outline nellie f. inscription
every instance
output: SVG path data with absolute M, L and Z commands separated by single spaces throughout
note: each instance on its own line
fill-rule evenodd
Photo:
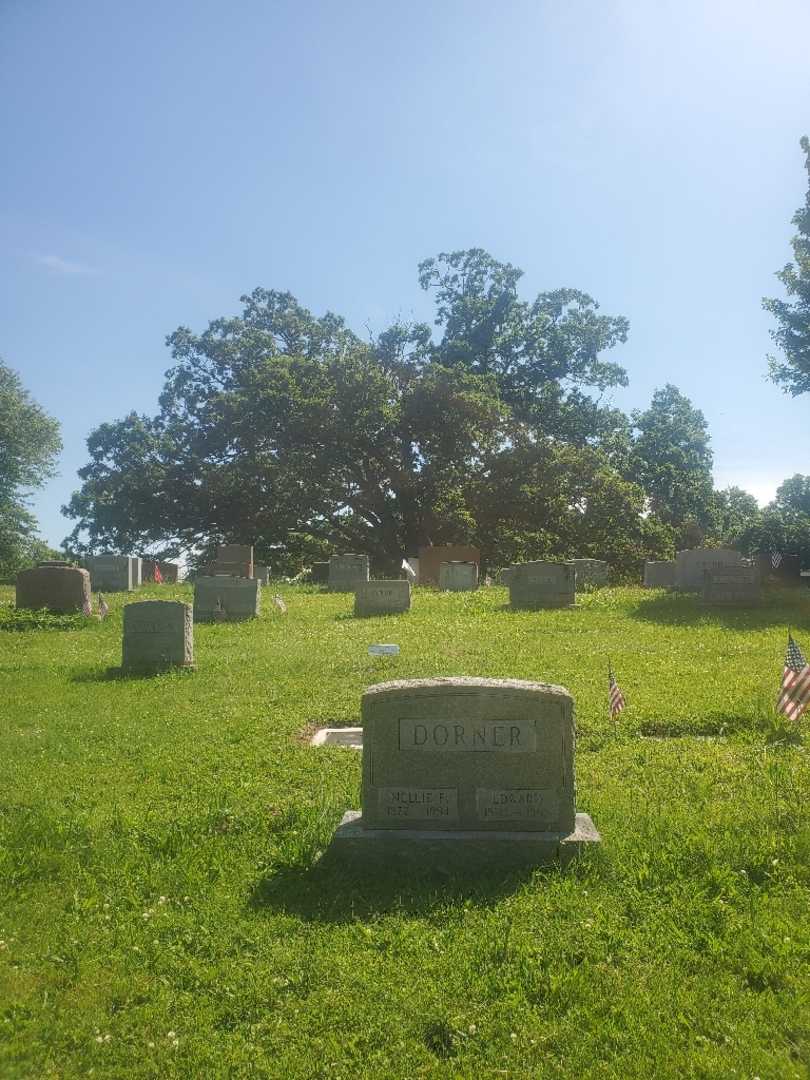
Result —
M 533 753 L 536 749 L 536 724 L 532 721 L 523 719 L 507 720 L 475 720 L 465 719 L 449 721 L 400 718 L 399 723 L 399 749 L 404 750 L 490 752 L 521 753 Z
M 424 821 L 439 819 L 445 821 L 458 821 L 458 809 L 457 788 L 431 789 L 404 787 L 384 787 L 379 789 L 379 805 L 381 813 L 387 818 L 395 818 Z

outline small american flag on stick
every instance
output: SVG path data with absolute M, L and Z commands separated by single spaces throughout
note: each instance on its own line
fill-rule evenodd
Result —
M 104 599 L 103 595 L 99 594 L 98 604 L 99 616 L 102 620 L 108 615 L 109 611 L 109 607 Z
M 797 721 L 810 703 L 810 668 L 802 652 L 789 631 L 788 636 L 788 643 L 784 665 L 779 697 L 775 709 L 793 721 Z
M 778 568 L 781 564 L 782 560 L 782 554 L 779 552 L 772 552 L 771 556 L 771 560 L 772 566 L 774 570 Z
M 609 688 L 608 692 L 609 702 L 610 716 L 613 721 L 626 706 L 626 701 L 609 664 L 608 678 L 609 676 Z
M 153 579 L 155 584 L 162 584 L 163 580 L 159 565 L 156 561 L 155 563 Z

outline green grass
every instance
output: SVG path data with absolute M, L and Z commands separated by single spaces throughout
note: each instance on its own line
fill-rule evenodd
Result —
M 257 623 L 195 628 L 196 672 L 119 678 L 122 597 L 113 596 L 107 621 L 15 615 L 12 589 L 0 590 L 0 1077 L 329 1077 L 338 1078 L 641 1077 L 808 1077 L 810 1070 L 810 772 L 804 743 L 779 739 L 773 712 L 788 624 L 810 649 L 810 593 L 775 594 L 756 612 L 705 613 L 694 598 L 626 588 L 589 593 L 570 611 L 511 614 L 502 588 L 453 595 L 417 590 L 408 616 L 352 619 L 351 597 L 282 586 L 289 613 L 266 609 Z M 362 688 L 386 678 L 460 674 L 540 679 L 566 685 L 576 700 L 578 807 L 592 814 L 604 843 L 570 869 L 456 878 L 360 875 L 314 864 L 345 809 L 359 807 L 360 754 L 338 749 L 310 750 L 300 736 L 316 726 L 356 724 Z M 605 713 L 607 656 L 630 703 L 615 732 Z M 366 647 L 377 640 L 400 643 L 400 658 L 370 658 Z M 139 597 L 191 597 L 187 587 L 141 589 Z

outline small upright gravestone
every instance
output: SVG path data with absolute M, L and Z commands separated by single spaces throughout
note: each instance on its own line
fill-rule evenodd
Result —
M 260 610 L 261 586 L 257 579 L 222 575 L 224 576 L 201 576 L 195 580 L 193 617 L 195 622 L 213 622 L 240 621 L 257 617 Z
M 604 586 L 608 584 L 608 574 L 609 570 L 607 561 L 591 558 L 576 558 L 569 560 L 575 569 L 576 577 L 576 587 L 593 586 Z
M 16 579 L 16 608 L 36 610 L 44 608 L 54 613 L 67 614 L 81 611 L 90 604 L 91 596 L 90 574 L 86 570 L 61 561 L 43 561 L 33 568 L 20 571 Z
M 411 607 L 411 588 L 408 580 L 392 579 L 390 580 L 374 580 L 358 585 L 355 592 L 354 615 L 359 616 L 366 616 L 407 612 Z
M 125 605 L 123 612 L 122 670 L 126 672 L 151 673 L 175 667 L 193 668 L 193 622 L 191 605 L 176 601 L 153 600 Z
M 645 587 L 654 588 L 674 588 L 676 577 L 676 562 L 673 560 L 646 561 L 644 565 L 644 574 L 643 583 Z
M 556 563 L 544 561 L 534 561 L 516 565 L 510 569 L 508 580 L 510 596 L 510 606 L 515 609 L 535 609 L 572 606 L 575 602 L 575 571 L 571 563 Z
M 704 571 L 704 581 L 702 595 L 702 603 L 712 606 L 757 606 L 761 601 L 761 580 L 759 570 L 756 566 L 743 564 L 743 565 Z
M 112 553 L 86 557 L 85 563 L 91 577 L 91 586 L 94 591 L 132 591 L 136 586 L 136 582 L 133 578 L 134 560 L 127 556 L 119 556 Z
M 269 566 L 257 564 L 254 564 L 254 577 L 264 586 L 269 585 L 270 571 Z
M 478 566 L 475 562 L 455 560 L 441 563 L 439 571 L 439 589 L 447 591 L 475 591 L 478 587 Z
M 678 551 L 676 555 L 676 588 L 685 591 L 701 591 L 703 586 L 705 570 L 716 571 L 743 565 L 740 553 L 735 550 L 726 548 L 695 548 Z
M 329 563 L 328 585 L 329 591 L 338 592 L 354 592 L 357 587 L 369 581 L 369 556 L 362 554 L 345 554 L 332 556 Z
M 484 866 L 492 857 L 538 863 L 572 855 L 581 844 L 600 839 L 588 815 L 576 813 L 575 796 L 573 699 L 564 688 L 530 682 L 472 678 L 439 678 L 386 683 L 366 689 L 362 703 L 363 733 L 362 815 L 352 811 L 345 815 L 331 846 L 339 856 L 379 854 L 393 862 L 402 855 L 427 860 L 435 857 L 443 864 L 455 855 L 473 856 Z

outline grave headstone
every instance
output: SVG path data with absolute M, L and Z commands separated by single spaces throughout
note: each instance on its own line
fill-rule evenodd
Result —
M 142 559 L 139 557 L 130 557 L 132 578 L 132 587 L 133 589 L 141 587 L 142 583 Z
M 478 587 L 478 566 L 477 562 L 457 561 L 450 561 L 441 563 L 439 573 L 439 589 L 445 591 L 475 591 Z
M 44 608 L 54 613 L 65 614 L 83 611 L 85 604 L 90 604 L 91 596 L 90 573 L 64 561 L 43 561 L 33 568 L 20 571 L 16 578 L 16 608 L 36 610 Z
M 508 579 L 511 607 L 517 609 L 535 609 L 572 606 L 575 602 L 575 569 L 570 563 L 556 563 L 545 561 L 532 561 L 511 567 Z
M 726 548 L 695 548 L 676 552 L 676 588 L 685 591 L 701 591 L 703 587 L 704 570 L 721 570 L 729 567 L 742 565 L 742 558 L 739 552 Z
M 644 574 L 643 583 L 645 587 L 656 588 L 674 588 L 676 579 L 676 560 L 661 560 L 659 561 L 646 561 L 644 565 Z
M 573 700 L 565 688 L 530 682 L 473 678 L 437 678 L 385 683 L 366 690 L 362 702 L 363 740 L 362 813 L 348 812 L 336 833 L 332 847 L 337 855 L 378 854 L 395 861 L 402 854 L 423 860 L 472 855 L 484 865 L 494 856 L 536 863 L 569 857 L 582 844 L 600 839 L 589 817 L 576 811 L 575 797 Z
M 329 577 L 329 562 L 314 562 L 311 567 L 311 581 L 315 584 L 327 584 Z
M 269 585 L 270 573 L 270 567 L 265 565 L 254 564 L 254 569 L 253 576 L 264 586 Z
M 135 586 L 133 579 L 133 561 L 130 557 L 111 554 L 102 554 L 95 556 L 89 556 L 84 560 L 86 568 L 89 572 L 93 591 L 103 591 L 107 592 L 122 591 L 131 591 Z
M 427 585 L 438 586 L 441 563 L 454 561 L 473 562 L 480 566 L 480 550 L 474 547 L 465 545 L 437 545 L 421 547 L 418 554 L 419 563 L 418 578 L 420 585 Z
M 576 587 L 593 586 L 606 586 L 608 582 L 609 567 L 607 561 L 591 558 L 575 558 L 570 560 L 576 572 Z
M 761 601 L 761 579 L 758 567 L 744 564 L 737 566 L 705 570 L 702 594 L 703 604 L 714 606 L 757 606 Z
M 208 576 L 229 575 L 246 578 L 253 578 L 254 574 L 253 551 L 252 545 L 227 544 L 229 545 L 219 545 L 215 561 L 206 568 Z
M 156 672 L 175 667 L 189 668 L 193 666 L 193 622 L 191 605 L 177 601 L 148 600 L 123 606 L 122 670 L 143 673 Z
M 787 586 L 801 585 L 801 556 L 780 552 L 757 555 L 756 564 L 759 569 L 762 580 L 776 585 Z
M 332 556 L 329 561 L 328 584 L 329 591 L 338 592 L 354 592 L 357 587 L 369 581 L 369 556 L 362 554 L 345 554 Z
M 193 617 L 195 622 L 215 622 L 240 621 L 257 617 L 260 610 L 261 586 L 257 579 L 225 575 L 199 577 L 195 580 Z
M 355 591 L 354 614 L 358 616 L 366 616 L 406 612 L 411 608 L 411 588 L 408 580 L 396 579 L 387 580 L 377 579 L 357 586 Z

